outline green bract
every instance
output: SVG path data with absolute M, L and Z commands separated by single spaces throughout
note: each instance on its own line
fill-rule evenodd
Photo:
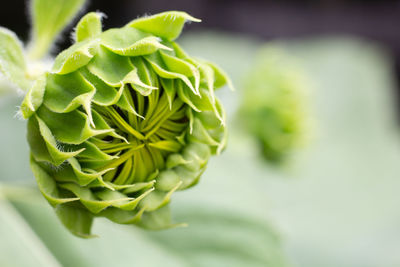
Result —
M 239 114 L 245 129 L 255 137 L 261 146 L 263 156 L 269 161 L 273 163 L 279 163 L 283 161 L 293 149 L 300 146 L 305 143 L 309 136 L 310 132 L 310 124 L 309 113 L 307 109 L 306 96 L 309 86 L 304 74 L 291 56 L 286 53 L 276 45 L 267 45 L 261 49 L 257 56 L 257 61 L 251 71 L 246 80 L 243 100 Z
M 89 237 L 93 217 L 105 217 L 120 224 L 135 224 L 145 228 L 158 229 L 174 226 L 171 222 L 168 205 L 172 192 L 194 186 L 204 171 L 209 157 L 220 152 L 224 147 L 226 139 L 225 114 L 220 102 L 214 95 L 214 90 L 228 82 L 226 75 L 213 64 L 190 57 L 173 41 L 180 33 L 186 21 L 199 21 L 183 12 L 174 11 L 137 19 L 122 27 L 101 32 L 101 14 L 89 13 L 81 19 L 76 28 L 75 44 L 58 55 L 51 71 L 37 79 L 27 94 L 21 106 L 22 115 L 28 119 L 28 140 L 31 150 L 31 166 L 41 191 L 67 228 L 75 234 L 84 237 Z

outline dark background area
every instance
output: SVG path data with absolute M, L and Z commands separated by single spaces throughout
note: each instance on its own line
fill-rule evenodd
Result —
M 260 0 L 233 0 L 229 1 L 217 0 L 117 0 L 113 1 L 107 0 L 91 0 L 85 9 L 88 11 L 101 11 L 108 15 L 104 22 L 105 28 L 118 27 L 139 16 L 146 14 L 152 14 L 168 10 L 180 10 L 185 11 L 198 18 L 203 19 L 202 23 L 194 23 L 188 26 L 192 31 L 206 29 L 213 29 L 231 32 L 251 34 L 260 37 L 267 41 L 278 38 L 286 39 L 335 34 L 344 35 L 350 35 L 374 41 L 388 48 L 394 58 L 397 81 L 400 85 L 400 1 L 378 0 L 285 0 L 278 1 Z M 18 33 L 21 39 L 26 40 L 28 36 L 28 22 L 26 8 L 27 1 L 15 0 L 4 5 L 0 10 L 0 25 L 9 28 Z M 58 44 L 60 49 L 67 47 L 70 43 L 69 38 L 63 38 Z M 400 104 L 400 87 L 396 93 Z

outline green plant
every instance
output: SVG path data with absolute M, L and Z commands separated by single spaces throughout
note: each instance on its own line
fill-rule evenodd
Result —
M 49 1 L 33 1 L 34 27 L 33 42 L 30 46 L 29 55 L 35 64 L 33 70 L 28 68 L 22 46 L 14 34 L 2 28 L 0 37 L 5 48 L 1 54 L 0 69 L 8 79 L 27 92 L 20 109 L 24 118 L 28 120 L 28 142 L 31 149 L 31 167 L 41 192 L 52 206 L 65 226 L 74 234 L 83 237 L 89 237 L 93 217 L 105 217 L 120 224 L 132 224 L 151 229 L 160 229 L 177 226 L 171 222 L 168 204 L 172 193 L 195 185 L 204 171 L 210 156 L 221 152 L 226 142 L 225 114 L 221 104 L 214 94 L 214 90 L 230 82 L 223 71 L 211 63 L 190 57 L 173 41 L 179 36 L 186 21 L 200 21 L 183 12 L 173 11 L 136 19 L 121 28 L 102 31 L 101 14 L 89 13 L 78 22 L 74 35 L 75 43 L 57 56 L 50 70 L 43 69 L 36 61 L 45 55 L 53 40 L 83 1 L 75 1 L 75 5 L 61 12 L 66 14 L 62 23 L 46 24 L 46 18 L 37 14 L 44 11 L 42 4 Z

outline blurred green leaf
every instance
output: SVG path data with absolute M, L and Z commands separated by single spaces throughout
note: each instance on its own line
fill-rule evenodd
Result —
M 262 220 L 256 220 L 244 215 L 199 205 L 187 206 L 183 209 L 181 208 L 177 213 L 177 221 L 187 221 L 189 227 L 181 229 L 174 229 L 169 231 L 148 233 L 155 242 L 160 244 L 172 253 L 179 255 L 187 262 L 186 266 L 261 266 L 265 267 L 269 266 L 278 267 L 288 266 L 280 246 L 280 240 L 272 228 Z
M 8 80 L 19 87 L 23 90 L 28 90 L 30 84 L 26 76 L 26 65 L 25 58 L 23 50 L 23 45 L 15 34 L 15 33 L 5 28 L 0 27 L 0 74 L 4 75 Z
M 73 236 L 59 224 L 48 204 L 43 201 L 36 190 L 27 190 L 28 194 L 12 190 L 8 192 L 12 202 L 30 225 L 40 237 L 49 249 L 63 266 L 126 266 L 134 264 L 140 266 L 224 266 L 262 266 L 281 267 L 286 266 L 279 239 L 268 224 L 221 210 L 216 209 L 196 208 L 192 206 L 181 207 L 178 213 L 178 220 L 185 220 L 189 222 L 189 228 L 179 228 L 163 231 L 145 231 L 135 227 L 111 225 L 110 221 L 100 220 L 95 225 L 99 238 L 87 240 L 80 239 Z M 22 198 L 22 194 L 28 195 L 28 198 Z
M 4 197 L 1 191 L 2 189 L 0 184 L 0 234 L 1 238 L 0 245 L 0 266 L 14 267 L 25 266 L 61 266 L 58 262 L 32 229 L 26 221 Z
M 30 51 L 30 57 L 34 59 L 39 59 L 47 54 L 58 35 L 66 26 L 72 22 L 72 20 L 77 14 L 84 4 L 86 0 L 31 0 L 30 6 L 30 10 L 32 21 L 32 37 Z

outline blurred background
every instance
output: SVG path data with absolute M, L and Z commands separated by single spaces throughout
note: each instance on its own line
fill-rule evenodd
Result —
M 131 0 L 103 1 L 96 0 L 87 4 L 85 11 L 100 11 L 108 15 L 103 24 L 105 28 L 118 27 L 139 16 L 170 10 L 181 10 L 202 19 L 202 23 L 193 23 L 186 26 L 178 42 L 190 53 L 217 63 L 230 75 L 237 90 L 232 92 L 225 88 L 217 92 L 228 111 L 230 131 L 229 147 L 221 156 L 212 158 L 200 184 L 193 189 L 173 195 L 172 209 L 177 221 L 189 222 L 190 227 L 160 232 L 149 232 L 112 224 L 104 220 L 96 221 L 94 231 L 100 238 L 83 241 L 72 236 L 61 226 L 50 208 L 37 193 L 28 162 L 28 149 L 25 139 L 25 123 L 13 117 L 22 98 L 11 96 L 0 100 L 0 182 L 11 197 L 9 202 L 0 201 L 0 266 L 11 266 L 177 266 L 209 266 L 388 267 L 400 266 L 400 154 L 400 135 L 398 127 L 400 107 L 400 1 L 357 0 L 289 1 L 156 0 L 136 1 Z M 308 87 L 307 104 L 313 123 L 308 144 L 292 153 L 286 165 L 277 166 L 260 157 L 258 144 L 251 135 L 243 131 L 238 118 L 242 97 L 246 92 L 246 84 L 259 58 L 258 50 L 269 45 L 277 47 L 293 60 L 306 78 Z M 26 1 L 17 0 L 0 8 L 0 25 L 15 31 L 25 42 L 29 37 Z M 54 48 L 55 52 L 70 46 L 70 26 Z

